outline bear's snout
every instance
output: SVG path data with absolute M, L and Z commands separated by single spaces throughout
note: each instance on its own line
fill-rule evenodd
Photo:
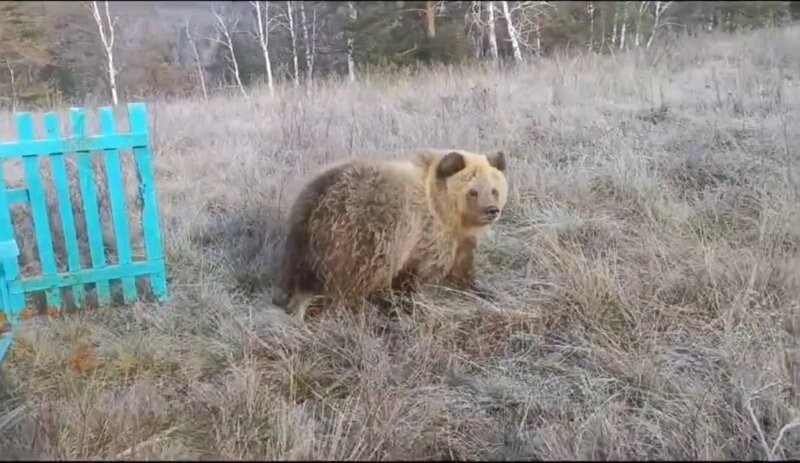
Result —
M 491 221 L 492 221 L 498 217 L 500 213 L 500 209 L 498 207 L 494 206 L 489 206 L 484 209 L 484 213 L 485 217 Z

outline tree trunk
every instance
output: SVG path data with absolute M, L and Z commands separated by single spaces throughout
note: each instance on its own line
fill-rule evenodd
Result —
M 348 74 L 350 82 L 355 82 L 356 78 L 355 64 L 354 59 L 354 42 L 352 37 L 348 36 L 347 41 L 347 54 Z M 349 18 L 351 22 L 351 25 L 356 22 L 357 18 L 357 12 L 354 1 L 348 1 Z
M 434 38 L 436 34 L 436 10 L 435 12 L 436 2 L 434 1 L 430 1 L 430 0 L 426 2 L 425 18 L 426 16 L 426 37 L 430 39 Z
M 304 4 L 306 2 L 300 2 L 300 8 L 301 22 L 303 33 L 303 37 L 305 45 L 306 73 L 306 83 L 307 91 L 310 92 L 313 81 L 314 51 L 314 46 L 313 41 L 309 37 L 307 16 Z
M 192 49 L 193 54 L 199 78 L 204 99 L 207 101 L 208 99 L 208 93 L 202 64 L 196 42 L 190 31 L 188 18 L 185 23 L 185 27 L 186 37 Z
M 589 17 L 590 26 L 589 30 L 589 34 L 588 47 L 591 52 L 594 48 L 594 43 L 593 43 L 595 27 L 595 7 L 594 2 L 587 2 L 587 13 Z
M 656 1 L 655 4 L 654 22 L 652 28 L 650 36 L 645 47 L 649 49 L 656 35 L 657 30 L 660 26 L 660 20 L 661 16 L 666 9 L 670 6 L 671 2 Z
M 649 2 L 647 1 L 642 1 L 639 6 L 638 13 L 636 21 L 636 28 L 634 40 L 634 46 L 638 48 L 640 46 L 642 30 L 642 23 L 644 11 L 647 6 L 648 6 Z
M 104 26 L 97 1 L 92 1 L 91 5 L 93 16 L 97 25 L 100 38 L 106 52 L 107 62 L 107 71 L 109 80 L 109 84 L 112 100 L 114 106 L 118 105 L 118 99 L 116 79 L 117 72 L 115 68 L 114 61 L 113 49 L 115 38 L 115 30 L 114 28 L 116 21 L 111 19 L 108 1 L 104 1 L 106 25 Z
M 237 58 L 236 57 L 232 40 L 232 36 L 230 32 L 230 28 L 223 16 L 215 11 L 214 10 L 214 14 L 217 20 L 219 29 L 225 39 L 225 45 L 228 49 L 231 59 L 232 68 L 237 85 L 242 95 L 245 99 L 249 98 L 243 84 Z M 238 17 L 236 21 L 238 23 Z
M 294 26 L 293 14 L 292 9 L 292 1 L 287 1 L 287 14 L 288 26 L 290 34 L 292 50 L 292 54 L 294 70 L 294 86 L 299 88 L 299 69 L 296 34 Z
M 518 33 L 513 23 L 507 1 L 503 0 L 501 4 L 506 23 L 510 41 L 511 41 L 514 59 L 516 63 L 521 63 L 523 59 L 520 47 Z
M 494 65 L 497 66 L 498 64 L 498 50 L 496 33 L 495 28 L 495 7 L 493 1 L 487 1 L 488 21 L 488 29 L 490 48 L 490 52 Z
M 616 48 L 618 41 L 618 7 L 619 3 L 614 2 L 612 5 L 614 12 L 612 22 L 613 23 L 612 28 L 612 36 L 611 38 L 612 48 Z
M 265 68 L 270 95 L 274 95 L 274 82 L 269 53 L 269 5 L 268 1 L 264 1 L 263 6 L 263 15 L 261 9 L 261 3 L 256 0 L 253 4 L 256 10 L 257 20 L 257 32 L 265 63 Z
M 622 9 L 623 7 L 622 16 L 622 23 L 620 29 L 619 45 L 619 49 L 624 50 L 625 46 L 626 31 L 627 25 L 628 15 L 628 11 L 627 2 L 622 2 Z

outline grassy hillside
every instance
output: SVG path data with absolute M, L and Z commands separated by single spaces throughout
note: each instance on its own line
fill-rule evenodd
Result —
M 418 77 L 319 88 L 312 103 L 305 95 L 254 93 L 248 102 L 237 97 L 151 104 L 157 174 L 172 301 L 90 311 L 56 320 L 26 322 L 7 362 L 0 408 L 0 455 L 22 458 L 251 459 L 731 459 L 800 458 L 800 418 L 799 189 L 800 29 L 703 40 L 687 39 L 673 50 L 546 60 L 508 72 L 469 69 L 440 70 Z M 477 279 L 500 295 L 493 305 L 462 294 L 430 289 L 414 298 L 412 312 L 400 315 L 328 313 L 301 325 L 268 302 L 282 233 L 279 220 L 305 171 L 350 156 L 383 155 L 425 147 L 504 148 L 509 156 L 510 202 L 501 222 L 481 246 Z M 10 115 L 1 115 L 0 130 L 9 139 Z M 31 251 L 25 248 L 25 266 L 35 268 Z

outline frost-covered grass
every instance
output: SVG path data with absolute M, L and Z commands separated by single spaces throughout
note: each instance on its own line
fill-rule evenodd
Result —
M 551 59 L 505 72 L 470 69 L 437 70 L 418 77 L 323 86 L 314 96 L 256 93 L 247 101 L 234 97 L 151 105 L 156 166 L 171 293 L 169 303 L 91 310 L 46 322 L 27 320 L 6 364 L 0 402 L 0 454 L 10 458 L 269 459 L 728 459 L 800 458 L 800 398 L 800 223 L 798 217 L 800 122 L 800 29 L 704 39 L 689 39 L 668 51 Z M 445 291 L 425 291 L 412 301 L 413 309 L 392 317 L 382 312 L 326 313 L 301 325 L 268 302 L 283 233 L 279 220 L 305 172 L 336 159 L 407 151 L 416 147 L 503 148 L 509 156 L 510 200 L 502 221 L 481 246 L 477 279 L 500 295 L 494 304 Z M 26 247 L 24 266 L 35 270 L 35 255 Z M 3 114 L 0 128 L 7 136 L 11 120 Z

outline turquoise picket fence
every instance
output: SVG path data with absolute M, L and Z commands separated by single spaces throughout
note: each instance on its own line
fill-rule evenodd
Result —
M 71 137 L 61 136 L 57 113 L 50 112 L 43 115 L 45 138 L 36 138 L 33 114 L 25 112 L 15 114 L 17 140 L 0 143 L 0 253 L 0 362 L 9 350 L 29 293 L 44 292 L 47 308 L 61 311 L 63 306 L 62 289 L 70 288 L 76 307 L 83 307 L 86 299 L 86 285 L 94 285 L 97 304 L 112 303 L 110 285 L 112 280 L 120 280 L 124 303 L 139 299 L 135 277 L 148 278 L 150 291 L 156 300 L 163 301 L 168 298 L 167 285 L 147 119 L 147 109 L 144 103 L 127 104 L 129 130 L 126 134 L 117 131 L 113 107 L 99 108 L 100 135 L 86 135 L 86 112 L 81 108 L 71 108 L 70 113 Z M 136 168 L 141 205 L 142 232 L 146 259 L 134 262 L 119 150 L 131 150 Z M 42 275 L 24 278 L 20 272 L 20 249 L 15 237 L 12 208 L 16 204 L 29 205 Z M 107 264 L 96 179 L 92 167 L 92 156 L 103 155 L 118 262 L 112 265 Z M 40 169 L 40 161 L 49 158 L 63 237 L 68 271 L 59 273 L 50 224 L 45 185 Z M 82 211 L 85 218 L 86 236 L 78 236 L 70 192 L 66 154 L 74 154 L 80 192 Z M 26 186 L 21 188 L 7 188 L 5 170 L 13 159 L 21 162 Z M 81 268 L 79 239 L 88 242 L 91 268 Z

